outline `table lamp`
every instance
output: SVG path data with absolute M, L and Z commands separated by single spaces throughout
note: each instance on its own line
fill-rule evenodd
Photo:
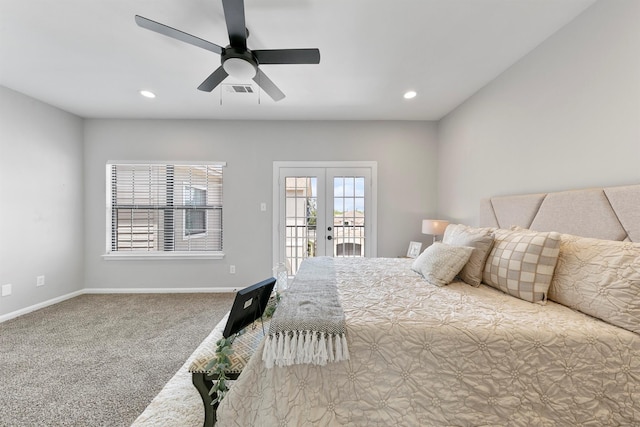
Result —
M 436 241 L 436 237 L 444 234 L 446 228 L 450 222 L 443 220 L 426 219 L 422 221 L 422 234 L 429 234 L 433 236 L 433 243 L 437 242 Z

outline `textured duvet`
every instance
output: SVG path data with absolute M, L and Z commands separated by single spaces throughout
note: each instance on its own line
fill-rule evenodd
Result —
M 260 347 L 218 408 L 218 426 L 445 426 L 454 425 L 565 426 L 640 425 L 640 335 L 606 323 L 552 302 L 542 305 L 525 302 L 483 285 L 477 288 L 458 281 L 444 287 L 434 287 L 410 269 L 411 259 L 335 258 L 339 295 L 345 313 L 350 360 L 324 366 L 298 365 L 265 369 Z

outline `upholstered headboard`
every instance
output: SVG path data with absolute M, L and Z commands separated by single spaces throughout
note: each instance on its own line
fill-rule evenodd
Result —
M 610 240 L 640 242 L 640 184 L 624 186 L 586 189 L 558 192 L 494 197 L 482 200 L 480 210 L 480 226 L 506 228 L 515 225 L 539 231 L 554 231 L 588 237 Z

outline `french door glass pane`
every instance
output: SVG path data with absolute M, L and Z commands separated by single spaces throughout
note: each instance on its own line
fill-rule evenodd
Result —
M 333 228 L 333 256 L 344 257 L 360 257 L 364 256 L 365 222 L 365 195 L 364 191 L 365 181 L 365 177 L 347 176 L 342 177 L 334 177 L 333 188 L 334 199 Z
M 285 236 L 286 248 L 285 253 L 289 275 L 295 275 L 300 265 L 304 259 L 315 256 L 316 250 L 316 233 L 318 197 L 317 190 L 317 178 L 309 176 L 305 177 L 290 177 L 285 177 L 285 217 L 286 231 Z

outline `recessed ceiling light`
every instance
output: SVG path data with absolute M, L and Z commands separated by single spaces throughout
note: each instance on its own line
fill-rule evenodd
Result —
M 417 96 L 417 92 L 413 91 L 408 91 L 402 96 L 406 99 L 411 99 Z
M 146 90 L 141 90 L 139 93 L 143 96 L 147 98 L 155 98 L 156 96 L 153 92 Z

